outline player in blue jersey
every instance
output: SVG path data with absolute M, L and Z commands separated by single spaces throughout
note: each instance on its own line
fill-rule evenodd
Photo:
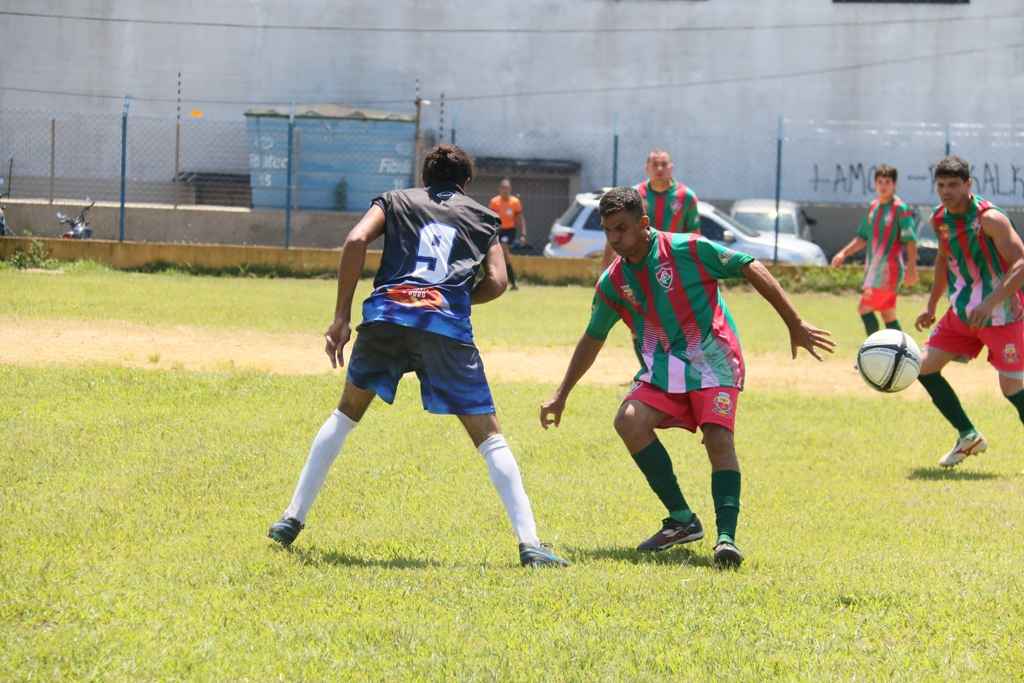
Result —
M 384 249 L 372 292 L 363 305 L 363 320 L 349 359 L 347 379 L 338 407 L 316 434 L 292 499 L 282 518 L 270 527 L 268 537 L 287 547 L 304 527 L 306 517 L 347 435 L 355 428 L 376 395 L 391 404 L 402 375 L 415 371 L 420 381 L 423 407 L 431 413 L 457 415 L 485 461 L 492 481 L 504 505 L 519 542 L 520 562 L 525 566 L 560 566 L 569 564 L 538 540 L 535 522 L 515 458 L 502 435 L 479 353 L 473 342 L 470 314 L 472 305 L 485 303 L 502 295 L 507 285 L 505 262 L 498 238 L 499 216 L 462 193 L 473 174 L 472 160 L 455 145 L 438 145 L 424 159 L 422 174 L 425 187 L 387 192 L 374 200 L 371 207 L 346 239 L 339 265 L 337 301 L 333 321 L 326 333 L 326 351 L 333 367 L 344 366 L 343 350 L 351 335 L 350 324 L 353 293 L 364 265 L 367 245 L 384 235 Z M 480 267 L 484 269 L 482 280 L 475 281 Z

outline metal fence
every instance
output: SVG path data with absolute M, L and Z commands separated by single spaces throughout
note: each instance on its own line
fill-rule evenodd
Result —
M 468 193 L 485 203 L 496 193 L 499 179 L 509 176 L 523 203 L 532 248 L 542 248 L 552 222 L 568 207 L 577 192 L 642 181 L 647 152 L 655 145 L 672 152 L 676 176 L 705 198 L 718 201 L 749 197 L 775 197 L 813 203 L 864 205 L 873 195 L 873 167 L 886 162 L 900 169 L 899 193 L 911 203 L 935 203 L 932 174 L 935 162 L 950 151 L 972 161 L 977 191 L 1008 207 L 1024 206 L 1024 127 L 951 124 L 781 120 L 777 130 L 662 132 L 666 138 L 655 140 L 649 132 L 576 127 L 561 131 L 505 131 L 462 125 L 451 130 L 420 130 L 411 116 L 360 122 L 282 116 L 246 117 L 231 121 L 132 115 L 127 109 L 122 115 L 0 111 L 0 194 L 46 204 L 73 205 L 90 198 L 108 206 L 99 235 L 117 238 L 335 246 L 340 240 L 339 228 L 352 222 L 378 192 L 411 184 L 422 152 L 437 141 L 457 142 L 476 158 L 478 170 Z M 176 220 L 137 217 L 131 210 L 145 206 L 170 209 L 214 208 L 225 213 L 202 224 L 198 211 Z M 57 230 L 57 226 L 29 225 L 35 235 Z M 229 216 L 231 209 L 241 209 L 245 217 Z M 154 232 L 155 222 L 168 227 Z

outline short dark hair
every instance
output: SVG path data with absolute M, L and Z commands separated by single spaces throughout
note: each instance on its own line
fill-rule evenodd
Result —
M 615 187 L 605 192 L 599 201 L 599 212 L 602 218 L 623 211 L 638 219 L 644 214 L 643 201 L 638 191 L 631 187 Z
M 433 148 L 424 159 L 422 169 L 422 176 L 424 184 L 428 186 L 453 183 L 461 187 L 465 185 L 474 175 L 473 161 L 469 155 L 458 146 L 450 144 L 440 144 Z
M 878 181 L 878 178 L 890 178 L 895 184 L 898 179 L 898 172 L 895 167 L 887 164 L 881 164 L 875 168 L 874 180 Z
M 965 181 L 969 180 L 971 176 L 969 163 L 955 155 L 949 155 L 944 158 L 936 165 L 934 176 L 936 178 L 944 177 L 951 178 L 959 178 Z

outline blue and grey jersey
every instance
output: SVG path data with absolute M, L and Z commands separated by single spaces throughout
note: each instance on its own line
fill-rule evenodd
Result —
M 372 201 L 385 212 L 384 246 L 381 264 L 374 281 L 374 289 L 363 305 L 363 322 L 382 321 L 424 330 L 471 343 L 473 336 L 470 315 L 470 296 L 476 280 L 477 271 L 498 234 L 500 219 L 495 213 L 463 194 L 455 185 L 398 190 L 385 193 Z

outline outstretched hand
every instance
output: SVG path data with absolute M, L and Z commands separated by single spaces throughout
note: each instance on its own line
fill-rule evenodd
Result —
M 821 350 L 830 353 L 834 353 L 835 343 L 831 338 L 831 333 L 825 330 L 820 329 L 802 321 L 790 328 L 792 358 L 796 360 L 798 348 L 803 348 L 819 361 L 823 360 L 817 351 Z
M 540 418 L 541 426 L 545 429 L 552 425 L 556 427 L 560 425 L 561 416 L 565 408 L 565 403 L 564 399 L 554 398 L 542 404 L 540 412 Z
M 332 368 L 344 367 L 343 349 L 351 337 L 351 331 L 349 323 L 343 320 L 335 320 L 329 327 L 325 333 L 325 352 L 330 360 Z
M 915 328 L 919 331 L 923 331 L 935 323 L 936 319 L 934 311 L 927 309 L 915 319 Z

